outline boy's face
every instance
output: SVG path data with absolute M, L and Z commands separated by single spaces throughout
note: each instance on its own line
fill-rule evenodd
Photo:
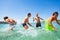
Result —
M 54 17 L 57 18 L 58 16 L 58 14 L 55 14 Z
M 31 17 L 31 15 L 27 16 L 30 17 Z

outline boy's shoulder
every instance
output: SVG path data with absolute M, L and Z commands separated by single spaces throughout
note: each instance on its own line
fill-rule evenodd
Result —
M 49 18 L 53 19 L 55 17 L 52 16 Z
M 8 19 L 12 19 L 14 18 L 10 18 Z
M 7 20 L 14 21 L 14 19 L 10 18 Z
M 25 20 L 29 18 L 25 17 L 24 20 L 25 18 Z
M 34 17 L 37 18 L 41 18 L 39 17 Z

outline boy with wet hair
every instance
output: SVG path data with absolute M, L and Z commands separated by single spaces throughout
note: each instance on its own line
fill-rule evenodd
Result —
M 16 23 L 16 21 L 12 19 L 7 16 L 5 16 L 4 19 L 4 21 L 10 23 L 10 27 L 11 25 L 10 30 L 13 30 L 14 27 L 13 27 Z
M 27 30 L 28 29 L 28 25 L 33 26 L 29 23 L 29 18 L 31 17 L 31 13 L 28 13 L 27 16 L 24 20 L 23 26 Z M 27 24 L 29 24 L 27 25 Z
M 49 19 L 45 21 L 45 24 L 46 30 L 57 30 L 57 28 L 53 26 L 52 22 L 55 21 L 56 21 L 56 23 L 60 25 L 60 24 L 57 19 L 58 15 L 59 15 L 58 12 L 54 12 L 53 14 Z

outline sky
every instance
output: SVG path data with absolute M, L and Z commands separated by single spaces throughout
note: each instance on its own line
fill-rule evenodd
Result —
M 24 19 L 30 11 L 31 15 L 32 13 L 30 20 L 30 22 L 32 22 L 32 18 L 35 17 L 36 13 L 38 13 L 41 18 L 46 19 L 50 17 L 51 15 L 52 17 L 53 12 L 57 11 L 59 14 L 58 20 L 59 18 L 60 20 L 60 0 L 0 0 L 0 20 L 4 20 L 3 19 L 4 16 L 8 16 L 9 18 L 13 18 L 14 20 L 18 20 L 19 22 L 23 22 Z

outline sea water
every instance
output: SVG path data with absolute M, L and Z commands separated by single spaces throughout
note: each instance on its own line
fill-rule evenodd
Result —
M 15 27 L 13 31 L 10 31 L 9 29 L 10 25 L 8 24 L 0 24 L 0 40 L 60 40 L 60 26 L 58 24 L 54 23 L 53 22 L 54 26 L 59 30 L 55 31 L 47 31 L 45 30 L 45 26 L 43 22 L 42 24 L 42 28 L 36 28 L 35 25 L 37 24 L 34 23 L 30 23 L 34 26 L 32 27 L 29 26 L 29 29 L 27 30 L 24 29 L 22 25 L 23 24 L 19 24 L 15 25 Z

